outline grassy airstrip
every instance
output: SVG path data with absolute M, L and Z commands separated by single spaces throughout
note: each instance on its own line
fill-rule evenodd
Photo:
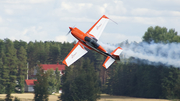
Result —
M 159 99 L 154 99 L 140 98 L 127 97 L 123 96 L 112 96 L 105 94 L 101 94 L 101 97 L 99 98 L 102 98 L 97 101 L 169 101 L 171 100 Z M 12 96 L 20 98 L 21 101 L 32 101 L 33 97 L 34 99 L 34 94 L 32 93 L 25 93 L 21 94 L 11 94 Z M 58 99 L 59 94 L 54 94 L 56 95 L 50 95 L 49 97 L 49 101 L 57 101 Z M 4 99 L 6 95 L 7 94 L 0 94 L 0 99 Z

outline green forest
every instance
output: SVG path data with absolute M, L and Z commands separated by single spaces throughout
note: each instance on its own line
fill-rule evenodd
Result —
M 165 98 L 169 99 L 180 98 L 180 72 L 179 67 L 168 66 L 162 64 L 157 66 L 153 65 L 143 64 L 140 59 L 135 63 L 129 62 L 135 58 L 131 57 L 125 60 L 122 59 L 120 62 L 115 63 L 106 70 L 102 65 L 106 58 L 100 54 L 90 50 L 88 53 L 69 67 L 66 67 L 65 74 L 62 78 L 62 89 L 67 93 L 61 95 L 61 99 L 65 101 L 69 100 L 77 100 L 81 99 L 86 100 L 90 100 L 98 98 L 100 93 L 105 93 L 113 95 L 130 96 L 134 97 L 155 98 Z M 22 40 L 17 40 L 13 41 L 7 38 L 0 40 L 0 94 L 6 93 L 8 97 L 12 93 L 23 93 L 24 81 L 27 75 L 27 62 L 29 65 L 29 79 L 31 79 L 31 75 L 33 74 L 34 68 L 38 63 L 45 64 L 62 64 L 63 59 L 65 58 L 73 47 L 76 42 L 68 43 L 70 42 L 63 42 L 48 41 L 42 42 L 34 41 L 26 42 Z M 156 27 L 149 27 L 142 37 L 142 42 L 146 42 L 149 44 L 153 41 L 156 43 L 164 43 L 166 44 L 175 42 L 178 43 L 180 42 L 180 37 L 177 32 L 173 29 L 168 29 L 164 27 L 154 26 Z M 82 94 L 86 94 L 91 95 L 91 98 L 86 95 L 82 96 Z M 116 43 L 121 47 L 121 41 Z M 73 96 L 66 99 L 69 95 Z M 130 44 L 127 41 L 126 44 Z M 84 88 L 87 91 L 83 91 Z

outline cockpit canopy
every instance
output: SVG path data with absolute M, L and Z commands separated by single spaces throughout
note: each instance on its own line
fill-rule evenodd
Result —
M 86 36 L 84 40 L 87 42 L 91 44 L 96 48 L 100 47 L 99 46 L 99 43 L 98 45 L 97 40 L 95 40 L 87 36 Z

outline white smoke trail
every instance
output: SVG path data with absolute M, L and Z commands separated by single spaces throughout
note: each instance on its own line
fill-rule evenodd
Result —
M 102 42 L 98 41 L 99 44 L 109 52 L 110 52 L 116 49 L 117 48 L 116 45 L 110 44 L 106 44 Z
M 171 66 L 171 65 L 176 67 L 180 67 L 180 43 L 170 43 L 166 44 L 160 43 L 153 43 L 153 42 L 149 44 L 144 42 L 140 42 L 142 43 L 133 43 L 127 44 L 129 43 L 124 43 L 120 45 L 123 50 L 123 58 L 127 58 L 132 57 L 143 60 L 145 60 L 147 64 L 149 64 L 154 65 L 159 63 L 162 64 L 169 66 Z M 105 44 L 101 45 L 112 50 L 113 50 L 117 47 L 113 46 L 107 46 L 110 44 Z

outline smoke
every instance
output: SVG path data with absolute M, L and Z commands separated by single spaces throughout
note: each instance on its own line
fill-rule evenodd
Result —
M 116 47 L 120 46 L 123 50 L 123 52 L 121 54 L 121 58 L 126 59 L 131 58 L 129 57 L 134 57 L 135 59 L 139 59 L 144 63 L 154 65 L 162 64 L 168 66 L 180 67 L 180 43 L 170 43 L 166 44 L 162 43 L 154 43 L 152 42 L 149 44 L 145 42 L 135 43 L 137 42 L 129 43 L 127 41 L 117 45 L 104 44 L 100 44 L 107 49 L 112 51 L 112 50 L 116 49 Z M 135 62 L 134 60 L 130 62 Z
M 110 53 L 117 48 L 116 46 L 118 45 L 110 44 L 106 43 L 108 44 L 106 44 L 102 42 L 98 41 L 98 42 L 105 50 L 106 48 L 106 52 L 107 51 Z

